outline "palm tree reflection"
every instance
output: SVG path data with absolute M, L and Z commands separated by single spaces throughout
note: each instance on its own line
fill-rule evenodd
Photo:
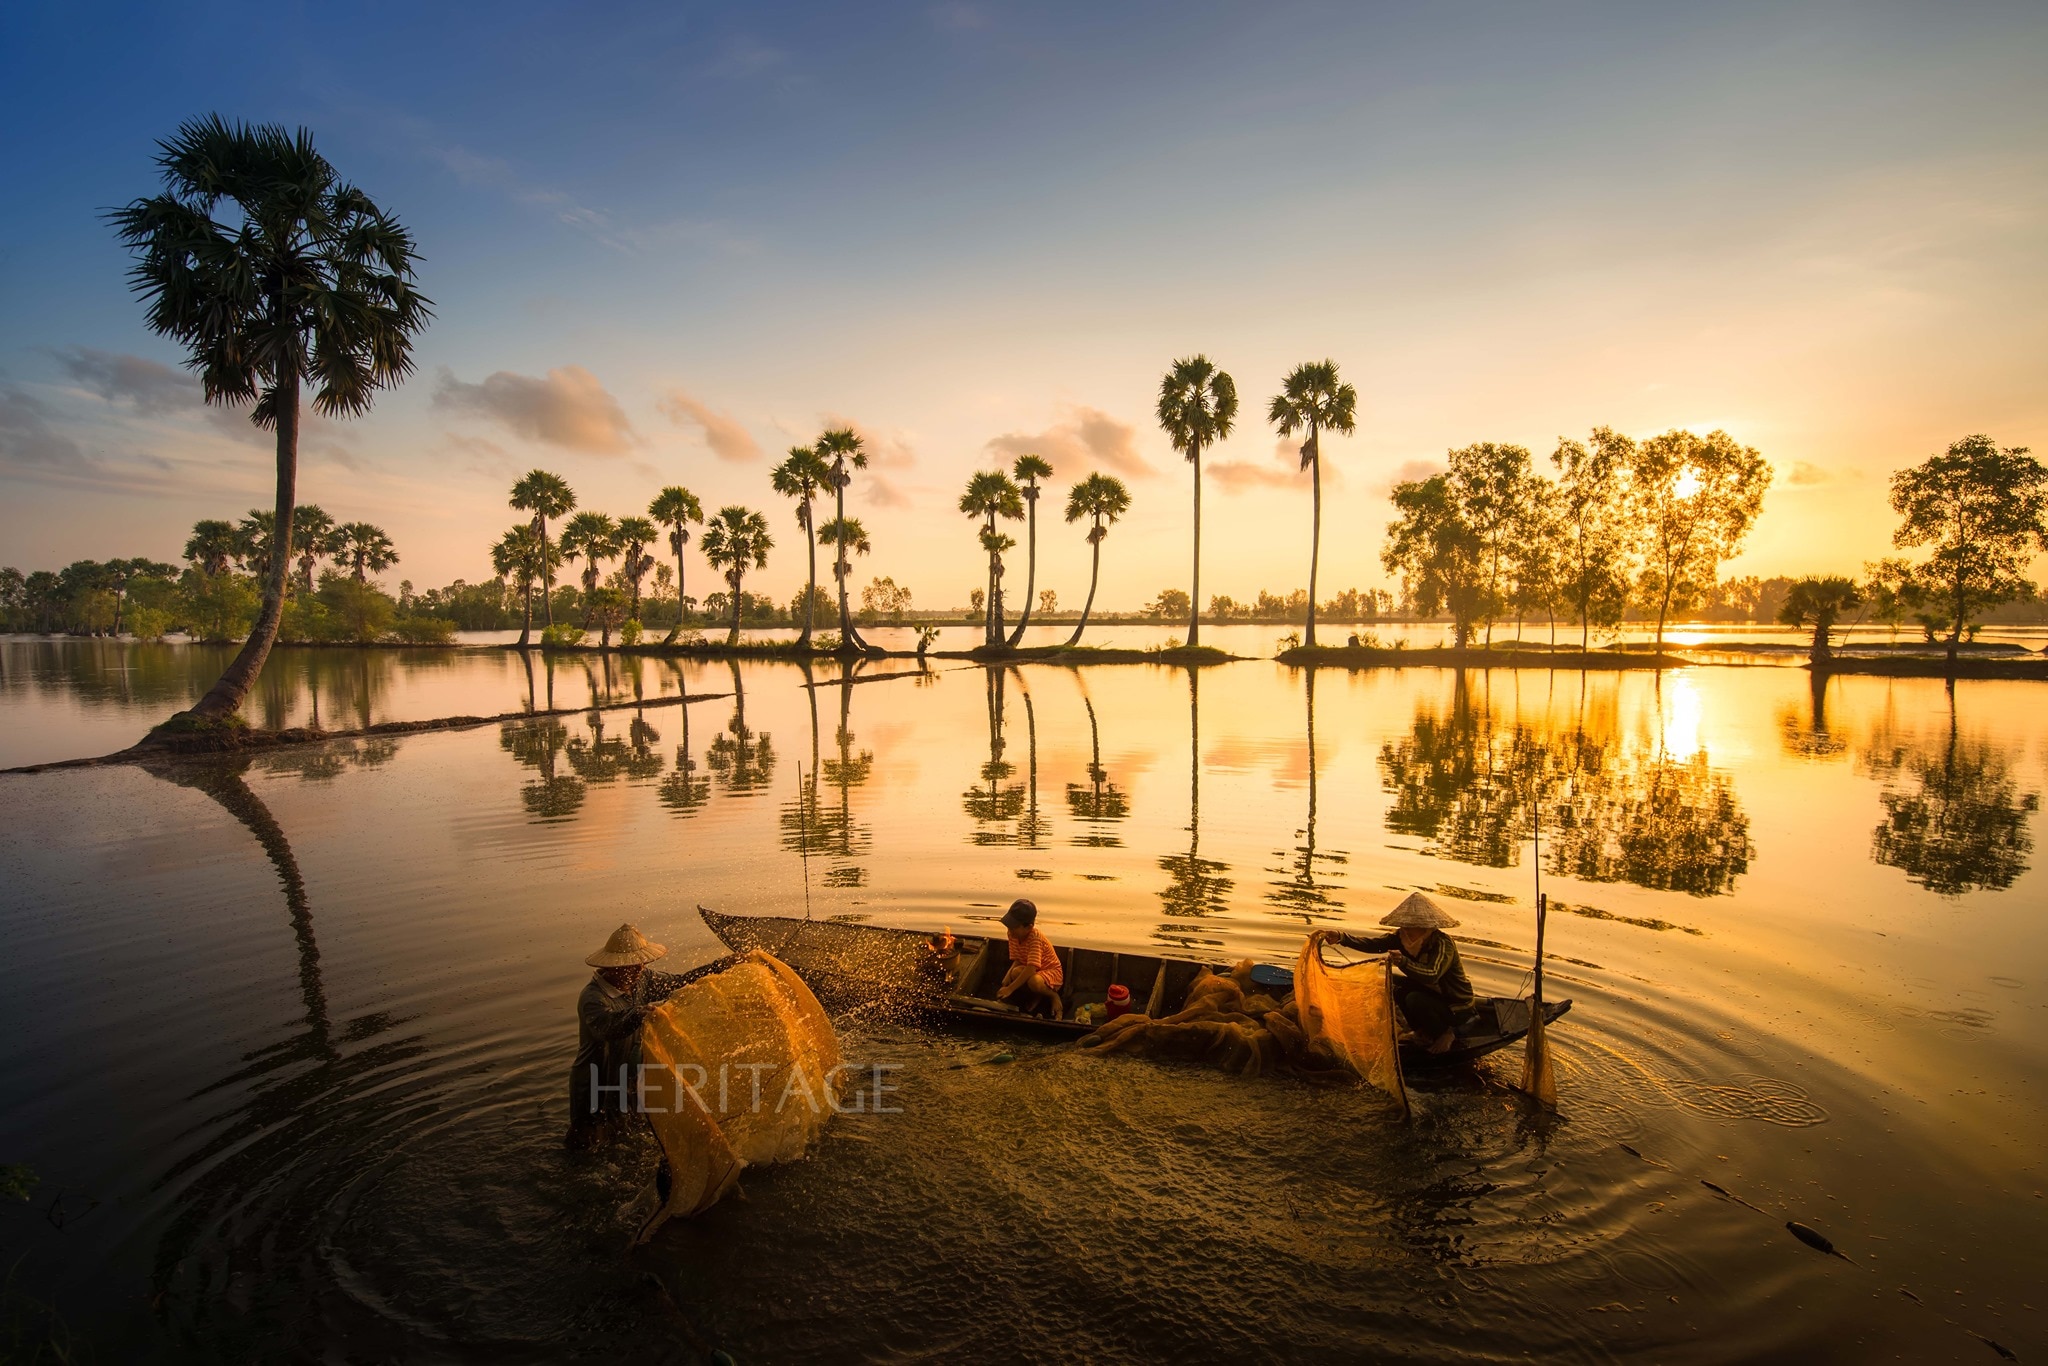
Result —
M 1010 782 L 1016 767 L 1005 759 L 1007 744 L 1004 734 L 1006 670 L 997 666 L 984 670 L 989 748 L 989 760 L 979 768 L 982 785 L 962 793 L 963 807 L 976 826 L 968 835 L 969 842 L 981 846 L 1009 846 L 1019 844 L 1019 834 L 1008 826 L 1026 810 L 1026 794 L 1023 785 Z
M 557 772 L 557 761 L 569 745 L 568 729 L 556 718 L 545 717 L 534 720 L 505 723 L 501 728 L 499 738 L 501 749 L 511 754 L 518 763 L 537 772 L 537 780 L 524 785 L 520 794 L 526 810 L 537 821 L 549 822 L 569 819 L 581 808 L 587 792 L 583 778 Z
M 2013 775 L 2010 756 L 1981 740 L 1964 740 L 1959 733 L 1953 682 L 1949 683 L 1947 736 L 1935 745 L 1917 745 L 1881 731 L 1864 756 L 1864 765 L 1886 785 L 1880 798 L 1886 813 L 1871 835 L 1874 862 L 1903 870 L 1911 881 L 1943 896 L 1957 897 L 1973 891 L 2008 890 L 2027 869 L 2033 845 L 2028 820 L 2040 807 L 2040 793 L 2022 790 Z
M 1159 894 L 1168 917 L 1199 918 L 1223 912 L 1235 883 L 1224 875 L 1230 866 L 1200 855 L 1200 815 L 1201 763 L 1199 743 L 1199 673 L 1192 665 L 1187 669 L 1190 713 L 1190 843 L 1188 852 L 1159 858 L 1158 865 L 1168 876 L 1168 885 Z M 1178 926 L 1164 926 L 1154 935 L 1184 944 L 1188 943 Z
M 1780 714 L 1779 721 L 1783 747 L 1787 753 L 1800 757 L 1815 759 L 1832 758 L 1845 752 L 1848 747 L 1847 738 L 1830 728 L 1827 715 L 1827 698 L 1831 677 L 1822 671 L 1811 674 L 1809 704 L 1803 716 L 1796 707 L 1788 707 Z
M 1290 861 L 1285 868 L 1272 870 L 1286 874 L 1286 880 L 1272 883 L 1266 901 L 1303 916 L 1306 922 L 1338 915 L 1343 907 L 1317 879 L 1319 864 L 1342 866 L 1349 860 L 1343 852 L 1317 851 L 1318 791 L 1318 761 L 1315 728 L 1315 669 L 1304 669 L 1308 802 L 1305 828 L 1300 832 L 1305 842 L 1280 855 Z
M 1121 847 L 1122 839 L 1105 828 L 1110 823 L 1126 819 L 1130 813 L 1128 795 L 1111 781 L 1101 762 L 1101 748 L 1097 718 L 1083 683 L 1082 696 L 1089 720 L 1091 739 L 1091 761 L 1088 768 L 1089 784 L 1066 784 L 1066 799 L 1070 813 L 1083 824 L 1084 832 L 1071 837 L 1070 843 L 1083 847 Z
M 699 775 L 697 762 L 690 744 L 690 702 L 679 704 L 681 735 L 676 751 L 674 766 L 661 781 L 657 790 L 659 800 L 677 816 L 688 817 L 704 806 L 710 798 L 710 779 Z M 688 695 L 687 681 L 682 674 L 681 666 L 672 662 L 672 667 L 676 671 L 680 694 Z
M 767 789 L 776 761 L 769 734 L 754 735 L 746 724 L 744 687 L 737 660 L 731 660 L 734 709 L 726 734 L 713 738 L 705 759 L 720 784 L 731 796 L 750 796 Z
M 815 855 L 830 859 L 823 881 L 826 887 L 854 888 L 866 885 L 866 869 L 855 861 L 871 849 L 871 830 L 851 818 L 850 789 L 864 785 L 872 775 L 873 752 L 853 749 L 854 735 L 850 728 L 850 703 L 858 662 L 838 682 L 840 713 L 836 735 L 837 757 L 820 762 L 815 683 L 807 688 L 811 701 L 812 735 L 812 768 L 804 777 L 795 799 L 784 805 L 780 816 L 783 848 L 806 856 Z M 828 810 L 820 803 L 820 777 L 838 793 L 836 807 Z M 807 679 L 812 671 L 807 663 L 804 668 Z

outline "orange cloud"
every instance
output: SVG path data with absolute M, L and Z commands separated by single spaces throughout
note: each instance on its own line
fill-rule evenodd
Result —
M 527 439 L 591 454 L 608 455 L 622 454 L 639 442 L 619 403 L 587 369 L 573 365 L 551 369 L 543 379 L 505 371 L 494 372 L 477 385 L 460 381 L 444 367 L 434 399 L 435 406 L 476 413 Z
M 1134 428 L 1093 407 L 1071 405 L 1064 420 L 1038 434 L 1012 433 L 992 438 L 985 447 L 996 455 L 1012 459 L 1027 453 L 1042 455 L 1057 471 L 1077 477 L 1095 464 L 1127 477 L 1148 478 L 1159 473 L 1137 451 Z
M 758 461 L 763 454 L 757 442 L 739 421 L 727 414 L 713 410 L 680 388 L 673 388 L 657 405 L 677 426 L 694 423 L 701 428 L 705 442 L 720 459 L 738 463 Z

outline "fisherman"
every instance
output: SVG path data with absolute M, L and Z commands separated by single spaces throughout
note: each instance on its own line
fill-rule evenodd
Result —
M 666 946 L 648 940 L 634 925 L 622 924 L 603 946 L 584 960 L 596 970 L 578 998 L 579 1045 L 569 1078 L 570 1120 L 567 1143 L 572 1150 L 587 1150 L 611 1134 L 627 1111 L 626 1100 L 637 1076 L 636 1066 L 640 1061 L 640 1027 L 647 1011 L 684 983 L 683 977 L 650 971 L 646 965 L 666 955 Z
M 1000 919 L 1008 931 L 1008 947 L 1011 966 L 996 994 L 998 1000 L 1008 1001 L 1013 997 L 1021 997 L 1017 1004 L 1032 1014 L 1047 1006 L 1053 1019 L 1063 1019 L 1063 1007 L 1059 993 L 1063 980 L 1063 970 L 1053 945 L 1035 926 L 1037 909 L 1032 901 L 1020 898 L 1014 901 Z
M 1455 1044 L 1455 1021 L 1473 1008 L 1475 997 L 1455 943 L 1444 931 L 1460 923 L 1425 895 L 1417 891 L 1406 898 L 1380 921 L 1396 930 L 1385 935 L 1359 935 L 1335 931 L 1318 931 L 1323 940 L 1365 953 L 1386 953 L 1403 976 L 1396 990 L 1397 1005 L 1413 1032 L 1433 1055 L 1445 1052 Z

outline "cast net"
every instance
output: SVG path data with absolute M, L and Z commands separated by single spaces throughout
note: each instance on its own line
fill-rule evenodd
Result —
M 758 948 L 735 966 L 682 987 L 648 1013 L 642 1027 L 644 1110 L 667 1160 L 668 1186 L 658 1211 L 640 1230 L 642 1240 L 667 1217 L 695 1215 L 718 1201 L 746 1167 L 788 1161 L 800 1157 L 834 1111 L 840 1055 L 835 1030 L 813 993 L 785 964 Z
M 1406 1112 L 1408 1106 L 1397 1044 L 1398 1026 L 1392 991 L 1392 969 L 1386 956 L 1376 956 L 1339 966 L 1324 961 L 1321 943 L 1312 935 L 1304 944 L 1295 968 L 1294 989 L 1300 1027 L 1309 1040 L 1325 1047 L 1364 1080 L 1390 1095 Z

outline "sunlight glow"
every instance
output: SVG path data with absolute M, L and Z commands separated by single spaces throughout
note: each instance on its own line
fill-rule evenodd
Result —
M 1671 760 L 1689 759 L 1701 748 L 1700 731 L 1702 716 L 1702 702 L 1696 682 L 1682 673 L 1669 678 L 1667 692 L 1661 704 L 1662 726 L 1661 741 L 1664 755 Z
M 1701 482 L 1693 470 L 1688 466 L 1680 474 L 1674 485 L 1675 496 L 1681 500 L 1689 499 L 1701 487 Z

